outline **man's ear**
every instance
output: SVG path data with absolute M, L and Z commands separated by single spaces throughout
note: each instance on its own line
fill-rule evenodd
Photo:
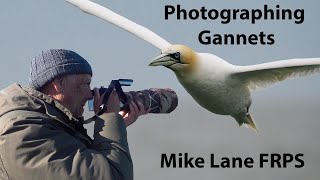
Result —
M 65 91 L 66 83 L 66 78 L 62 77 L 57 77 L 59 78 L 55 78 L 52 82 L 52 84 L 56 92 L 63 93 Z

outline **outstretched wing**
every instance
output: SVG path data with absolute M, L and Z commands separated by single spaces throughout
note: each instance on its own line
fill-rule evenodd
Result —
M 110 10 L 96 3 L 92 2 L 88 0 L 65 0 L 68 2 L 79 8 L 83 11 L 89 14 L 93 15 L 109 22 L 129 32 L 142 39 L 156 47 L 162 50 L 167 47 L 171 45 L 171 44 L 153 32 L 148 29 L 129 20 L 122 16 L 117 14 Z
M 248 66 L 237 66 L 236 71 L 231 75 L 235 78 L 239 78 L 242 81 L 247 84 L 250 90 L 255 90 L 258 88 L 263 88 L 275 84 L 279 82 L 287 79 L 306 76 L 311 75 L 315 73 L 320 73 L 320 58 L 307 58 L 305 59 L 294 59 L 277 61 L 273 62 L 254 65 Z

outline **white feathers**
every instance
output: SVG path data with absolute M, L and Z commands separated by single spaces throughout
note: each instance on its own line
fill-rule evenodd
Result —
M 85 12 L 94 15 L 111 23 L 137 36 L 163 51 L 163 54 L 157 57 L 150 65 L 154 66 L 161 65 L 168 67 L 175 72 L 180 82 L 195 100 L 203 107 L 210 111 L 217 114 L 230 115 L 236 119 L 239 124 L 247 124 L 256 131 L 256 126 L 248 111 L 251 104 L 251 91 L 261 87 L 266 87 L 290 78 L 305 76 L 320 72 L 320 58 L 299 59 L 285 60 L 249 66 L 235 66 L 212 54 L 204 53 L 198 53 L 188 47 L 181 45 L 172 45 L 162 38 L 148 29 L 137 24 L 117 14 L 102 6 L 87 0 L 65 0 L 78 7 Z M 177 57 L 174 55 L 178 53 Z
M 301 77 L 311 75 L 315 73 L 320 73 L 320 58 L 308 58 L 304 59 L 294 59 L 278 61 L 260 64 L 248 66 L 237 66 L 236 73 L 232 74 L 233 78 L 238 78 L 245 83 L 248 83 L 249 90 L 255 90 L 259 88 L 263 88 L 277 83 L 284 80 L 292 78 Z
M 129 20 L 122 16 L 117 14 L 110 10 L 96 3 L 92 2 L 88 0 L 65 0 L 68 2 L 79 8 L 83 11 L 89 14 L 93 15 L 109 22 L 129 32 L 142 39 L 156 47 L 162 50 L 167 47 L 171 45 L 171 44 L 153 32 L 148 29 Z

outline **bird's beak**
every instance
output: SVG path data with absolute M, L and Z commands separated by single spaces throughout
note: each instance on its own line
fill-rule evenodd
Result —
M 169 66 L 174 64 L 177 63 L 177 60 L 176 60 L 172 58 L 171 58 L 169 54 L 162 54 L 153 59 L 151 63 L 150 62 L 149 66 L 158 66 L 162 65 L 163 66 Z
M 162 54 L 154 58 L 150 64 L 148 65 L 151 66 L 156 66 L 165 65 L 167 61 L 170 61 L 171 57 L 167 54 Z

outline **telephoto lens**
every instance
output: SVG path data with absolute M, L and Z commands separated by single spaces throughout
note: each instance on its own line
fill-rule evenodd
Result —
M 178 98 L 176 93 L 172 90 L 167 88 L 168 89 L 156 88 L 152 88 L 150 89 L 138 91 L 133 91 L 125 92 L 128 98 L 128 102 L 132 101 L 136 103 L 139 102 L 143 104 L 146 111 L 149 107 L 150 109 L 150 113 L 169 113 L 171 112 L 177 107 L 178 103 Z

